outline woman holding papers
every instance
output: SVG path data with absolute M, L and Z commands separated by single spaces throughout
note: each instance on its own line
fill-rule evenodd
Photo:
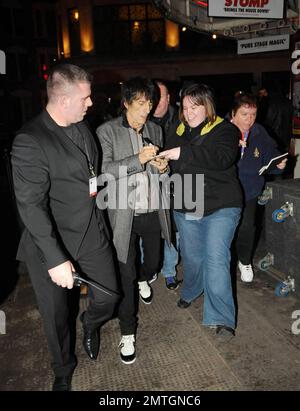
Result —
M 239 128 L 240 132 L 240 158 L 238 162 L 239 176 L 244 192 L 244 206 L 236 241 L 236 248 L 239 261 L 238 266 L 241 273 L 241 280 L 245 282 L 252 282 L 253 278 L 253 271 L 251 263 L 254 245 L 255 233 L 256 228 L 255 223 L 255 219 L 257 200 L 263 189 L 265 180 L 263 175 L 259 174 L 260 169 L 269 163 L 271 159 L 280 155 L 275 143 L 261 125 L 255 122 L 257 113 L 257 104 L 256 99 L 253 95 L 247 94 L 240 94 L 235 98 L 231 114 L 231 122 Z M 271 173 L 279 173 L 284 169 L 287 160 L 286 158 L 279 162 Z

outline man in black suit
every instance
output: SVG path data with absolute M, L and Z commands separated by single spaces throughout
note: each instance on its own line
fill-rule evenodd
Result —
M 53 68 L 47 81 L 48 102 L 45 110 L 35 118 L 24 125 L 15 138 L 12 151 L 12 161 L 14 185 L 18 209 L 25 227 L 20 243 L 17 258 L 26 262 L 44 324 L 45 331 L 52 359 L 52 366 L 55 376 L 53 390 L 70 390 L 72 375 L 76 365 L 76 360 L 70 339 L 70 312 L 68 308 L 68 302 L 74 282 L 72 274 L 75 270 L 95 281 L 108 290 L 109 294 L 91 288 L 91 304 L 81 317 L 84 332 L 83 345 L 89 357 L 96 360 L 99 349 L 99 327 L 112 317 L 117 299 L 117 287 L 112 250 L 108 240 L 107 230 L 102 212 L 96 208 L 95 197 L 97 193 L 97 184 L 96 180 L 98 152 L 93 137 L 82 120 L 91 104 L 91 77 L 85 70 L 70 64 L 61 64 Z

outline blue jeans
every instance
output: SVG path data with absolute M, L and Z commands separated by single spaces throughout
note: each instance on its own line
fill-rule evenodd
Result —
M 183 263 L 183 285 L 181 288 L 181 298 L 190 303 L 204 292 L 203 321 L 203 325 L 225 325 L 235 329 L 235 307 L 232 292 L 230 269 L 230 261 L 231 257 L 230 248 L 235 231 L 240 218 L 241 208 L 224 208 L 201 218 L 196 218 L 184 213 L 174 212 L 175 222 L 180 235 L 180 250 Z
M 165 278 L 170 277 L 176 276 L 176 265 L 178 264 L 179 256 L 179 234 L 180 233 L 176 232 L 176 248 L 175 248 L 172 243 L 170 248 L 166 240 L 164 242 L 164 253 L 163 268 L 162 266 L 161 272 Z

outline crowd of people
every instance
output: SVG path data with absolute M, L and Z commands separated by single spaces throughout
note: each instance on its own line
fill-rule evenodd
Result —
M 256 203 L 265 183 L 257 171 L 279 152 L 274 141 L 263 126 L 256 122 L 258 103 L 253 95 L 239 92 L 226 119 L 217 116 L 213 91 L 205 84 L 191 83 L 181 90 L 179 110 L 171 106 L 168 87 L 163 81 L 135 77 L 123 82 L 120 115 L 100 125 L 95 132 L 102 152 L 100 157 L 93 135 L 83 119 L 91 105 L 91 76 L 82 68 L 69 64 L 60 64 L 54 67 L 47 80 L 48 103 L 40 115 L 24 125 L 14 140 L 11 159 L 17 206 L 25 228 L 20 242 L 17 258 L 26 263 L 43 320 L 54 373 L 53 391 L 71 391 L 72 375 L 77 364 L 72 338 L 77 314 L 70 302 L 74 293 L 74 276 L 78 274 L 98 284 L 99 288 L 89 287 L 89 307 L 81 315 L 84 348 L 90 360 L 96 360 L 99 352 L 101 326 L 116 315 L 119 321 L 121 337 L 119 346 L 121 362 L 131 365 L 136 359 L 136 342 L 138 322 L 138 301 L 149 305 L 153 298 L 151 284 L 159 272 L 163 275 L 167 289 L 176 290 L 179 286 L 176 269 L 180 256 L 183 264 L 183 281 L 177 306 L 184 310 L 200 295 L 204 294 L 203 325 L 215 330 L 216 336 L 234 336 L 237 322 L 230 269 L 231 247 L 235 243 L 242 282 L 253 281 L 252 259 L 254 246 Z M 277 165 L 277 173 L 281 172 L 286 164 L 286 159 Z M 99 201 L 98 193 L 105 193 Z

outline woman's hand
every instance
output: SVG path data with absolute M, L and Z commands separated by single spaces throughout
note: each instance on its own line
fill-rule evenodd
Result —
M 287 160 L 286 158 L 280 162 L 277 166 L 278 169 L 283 170 L 286 166 Z
M 169 150 L 166 150 L 160 153 L 159 155 L 163 157 L 167 160 L 178 160 L 180 156 L 181 148 L 179 147 L 174 148 Z

